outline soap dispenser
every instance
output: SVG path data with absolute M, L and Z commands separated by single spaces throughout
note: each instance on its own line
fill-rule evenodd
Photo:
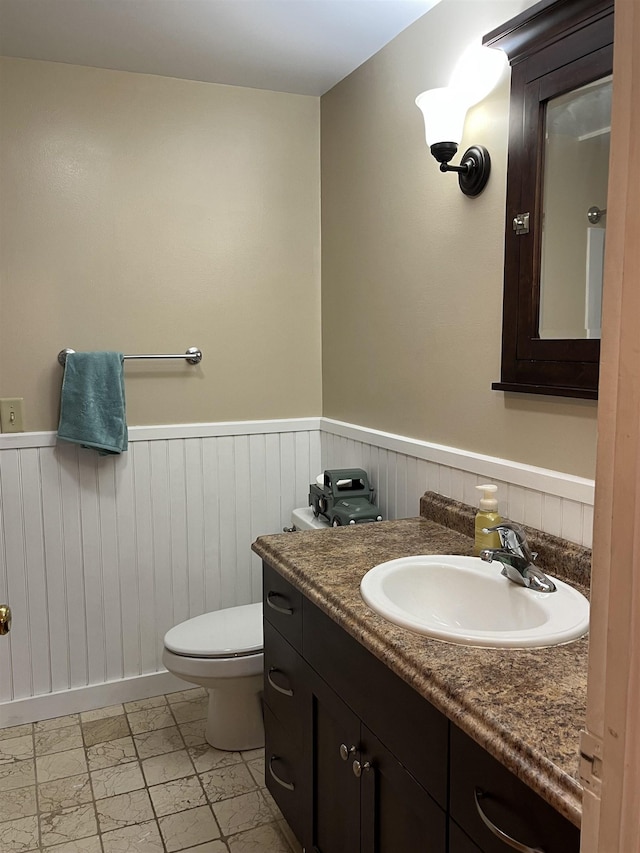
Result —
M 483 484 L 475 487 L 484 494 L 479 501 L 479 508 L 475 517 L 475 525 L 474 556 L 478 556 L 482 550 L 489 548 L 501 548 L 500 538 L 497 532 L 483 533 L 483 529 L 495 526 L 501 522 L 501 518 L 497 512 L 498 504 L 495 494 L 498 487 L 493 484 Z

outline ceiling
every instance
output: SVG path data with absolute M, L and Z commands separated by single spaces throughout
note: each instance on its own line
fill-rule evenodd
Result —
M 310 95 L 322 95 L 432 7 L 440 0 L 0 0 L 0 55 L 54 61 Z

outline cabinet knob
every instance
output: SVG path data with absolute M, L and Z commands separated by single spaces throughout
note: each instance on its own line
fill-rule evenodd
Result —
M 475 804 L 479 816 L 488 829 L 506 845 L 520 853 L 545 853 L 545 851 L 538 847 L 531 847 L 515 839 L 506 833 L 492 822 L 484 812 L 480 804 L 480 800 L 487 795 L 482 790 L 476 787 L 474 791 Z
M 339 749 L 340 756 L 343 761 L 347 761 L 350 755 L 354 754 L 357 751 L 356 746 L 352 745 L 352 746 L 348 748 L 346 744 L 342 743 Z
M 359 778 L 363 772 L 369 771 L 371 769 L 371 765 L 368 761 L 364 763 L 359 762 L 358 760 L 354 760 L 352 767 L 354 775 Z

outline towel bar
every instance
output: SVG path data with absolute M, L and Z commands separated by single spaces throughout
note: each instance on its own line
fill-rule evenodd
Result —
M 123 359 L 184 359 L 191 364 L 198 364 L 202 359 L 202 354 L 201 350 L 195 347 L 190 347 L 185 354 L 125 354 Z M 66 348 L 58 353 L 58 360 L 61 365 L 65 365 L 67 354 L 76 352 L 70 348 Z

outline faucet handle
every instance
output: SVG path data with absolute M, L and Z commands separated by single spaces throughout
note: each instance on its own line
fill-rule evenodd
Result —
M 526 535 L 522 527 L 518 524 L 507 520 L 504 520 L 497 525 L 487 528 L 485 528 L 483 532 L 492 532 L 513 531 L 520 542 L 526 542 Z
M 501 541 L 502 547 L 526 557 L 531 560 L 535 559 L 528 545 L 524 529 L 517 523 L 505 520 L 500 523 L 492 527 L 483 529 L 483 532 L 497 532 Z

